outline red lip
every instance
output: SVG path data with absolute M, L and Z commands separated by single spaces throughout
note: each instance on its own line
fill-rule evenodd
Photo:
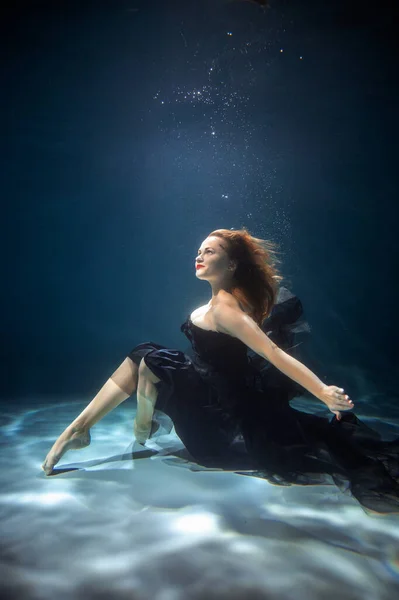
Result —
M 196 265 L 196 268 L 197 270 L 201 268 L 205 268 L 204 267 L 203 265 Z

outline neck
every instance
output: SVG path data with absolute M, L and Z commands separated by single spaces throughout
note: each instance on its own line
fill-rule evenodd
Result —
M 234 287 L 231 281 L 230 282 L 226 284 L 222 284 L 220 283 L 216 284 L 210 283 L 212 291 L 212 295 L 210 303 L 211 303 L 215 300 L 221 290 L 231 294 L 234 288 Z

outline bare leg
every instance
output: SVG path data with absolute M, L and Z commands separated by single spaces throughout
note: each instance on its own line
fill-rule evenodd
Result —
M 94 398 L 82 412 L 65 430 L 57 440 L 51 449 L 42 465 L 42 468 L 48 476 L 52 472 L 53 468 L 67 450 L 84 448 L 90 444 L 90 428 L 109 412 L 125 400 L 136 391 L 137 387 L 138 373 L 138 367 L 130 358 L 126 358 L 111 377 L 107 380 L 103 386 Z
M 154 384 L 160 380 L 148 369 L 143 359 L 140 364 L 137 391 L 137 410 L 136 417 L 133 428 L 135 437 L 139 443 L 144 444 L 150 435 L 152 427 L 152 419 L 158 395 L 158 391 Z

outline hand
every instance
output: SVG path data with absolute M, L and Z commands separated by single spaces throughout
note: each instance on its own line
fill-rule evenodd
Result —
M 344 389 L 340 388 L 336 386 L 332 385 L 333 386 L 325 386 L 322 390 L 320 395 L 318 396 L 320 400 L 326 404 L 331 412 L 335 414 L 337 420 L 341 420 L 341 413 L 338 411 L 346 410 L 350 410 L 355 406 L 349 397 L 349 396 L 344 393 Z

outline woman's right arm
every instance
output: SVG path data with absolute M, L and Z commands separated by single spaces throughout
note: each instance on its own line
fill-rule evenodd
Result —
M 330 410 L 340 419 L 339 410 L 349 410 L 353 408 L 353 404 L 349 397 L 344 394 L 344 390 L 336 386 L 327 386 L 308 368 L 302 363 L 279 348 L 260 328 L 251 317 L 230 305 L 219 305 L 214 308 L 214 316 L 218 331 L 229 334 L 239 339 L 257 354 L 271 362 L 277 368 L 286 375 L 299 384 L 328 406 Z

